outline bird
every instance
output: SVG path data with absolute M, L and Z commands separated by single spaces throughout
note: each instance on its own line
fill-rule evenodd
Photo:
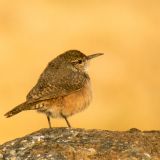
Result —
M 29 92 L 26 97 L 26 101 L 15 107 L 4 115 L 7 118 L 11 117 L 23 111 L 31 110 L 35 110 L 46 115 L 48 120 L 49 128 L 52 128 L 50 118 L 62 118 L 66 121 L 68 128 L 72 127 L 68 120 L 68 117 L 73 115 L 85 109 L 90 103 L 92 99 L 92 94 L 91 83 L 89 75 L 87 70 L 88 66 L 90 60 L 96 57 L 103 55 L 103 53 L 99 53 L 88 55 L 88 56 L 78 50 L 69 50 L 59 55 L 51 61 L 48 64 L 40 76 L 36 84 Z

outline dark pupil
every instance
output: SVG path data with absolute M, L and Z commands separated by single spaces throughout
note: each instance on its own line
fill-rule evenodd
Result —
M 81 64 L 82 62 L 82 60 L 78 60 L 78 63 Z

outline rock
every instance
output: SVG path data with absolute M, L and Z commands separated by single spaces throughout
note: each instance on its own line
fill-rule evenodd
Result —
M 143 132 L 135 128 L 128 131 L 124 131 L 120 132 L 119 131 L 93 130 L 61 128 L 53 128 L 51 129 L 42 129 L 29 135 L 7 142 L 0 146 L 0 160 L 34 160 L 32 159 L 41 160 L 160 160 L 160 131 L 145 131 Z

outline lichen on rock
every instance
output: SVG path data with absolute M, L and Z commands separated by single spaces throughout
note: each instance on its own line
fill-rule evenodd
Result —
M 89 130 L 73 128 L 53 128 L 51 129 L 42 129 L 33 133 L 17 139 L 7 142 L 0 146 L 0 160 L 34 160 L 32 159 L 41 160 L 156 160 L 160 159 L 160 131 L 145 131 L 143 132 L 137 129 L 131 129 L 128 131 L 117 131 L 95 130 L 97 129 Z

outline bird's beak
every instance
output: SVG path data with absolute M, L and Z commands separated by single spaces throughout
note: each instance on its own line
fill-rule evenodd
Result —
M 89 60 L 96 57 L 103 55 L 103 53 L 98 53 L 94 54 L 87 56 L 87 60 Z

